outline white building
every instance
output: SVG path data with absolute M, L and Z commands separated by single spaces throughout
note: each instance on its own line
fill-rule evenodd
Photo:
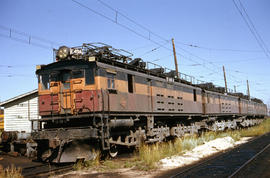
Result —
M 4 131 L 16 131 L 30 133 L 32 130 L 32 124 L 31 120 L 40 118 L 39 117 L 38 108 L 38 90 L 34 90 L 29 92 L 10 99 L 0 103 L 0 107 L 4 107 Z

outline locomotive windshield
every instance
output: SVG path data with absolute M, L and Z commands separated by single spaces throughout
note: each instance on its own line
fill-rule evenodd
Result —
M 41 83 L 42 87 L 43 90 L 47 90 L 50 89 L 50 82 L 61 82 L 63 85 L 64 89 L 69 89 L 70 87 L 70 81 L 73 79 L 77 79 L 84 78 L 85 80 L 85 85 L 89 85 L 94 84 L 94 69 L 92 68 L 87 68 L 85 69 L 78 69 L 68 70 L 68 69 L 53 71 L 47 72 L 43 72 L 43 73 L 39 75 L 39 83 Z

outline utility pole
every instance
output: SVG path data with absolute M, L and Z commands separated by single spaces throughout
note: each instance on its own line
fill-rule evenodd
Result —
M 178 66 L 176 54 L 175 46 L 174 42 L 174 38 L 172 38 L 173 51 L 174 57 L 175 67 L 177 78 L 179 78 L 178 70 Z
M 227 87 L 227 82 L 226 78 L 225 67 L 223 66 L 224 79 L 225 85 L 225 93 L 227 93 L 228 92 Z
M 234 93 L 236 93 L 236 86 L 234 84 Z
M 249 83 L 247 79 L 247 94 L 250 101 L 250 94 Z

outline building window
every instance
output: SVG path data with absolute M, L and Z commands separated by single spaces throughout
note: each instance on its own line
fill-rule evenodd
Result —
M 107 79 L 108 89 L 115 89 L 115 75 L 110 73 L 107 73 Z
M 133 76 L 129 74 L 128 75 L 128 91 L 129 93 L 133 93 L 134 92 L 133 87 Z
M 20 115 L 17 115 L 18 120 L 19 119 L 22 119 L 24 117 Z
M 196 89 L 193 89 L 193 97 L 195 103 L 197 100 Z
M 22 107 L 28 106 L 26 105 L 28 104 L 21 103 L 17 106 Z

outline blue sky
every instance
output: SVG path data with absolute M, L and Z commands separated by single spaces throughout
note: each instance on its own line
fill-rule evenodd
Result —
M 193 76 L 201 80 L 215 83 L 220 86 L 224 86 L 222 64 L 226 69 L 228 85 L 232 90 L 237 85 L 237 91 L 246 93 L 246 79 L 250 81 L 250 91 L 252 96 L 263 99 L 265 103 L 270 103 L 270 85 L 269 74 L 270 58 L 267 58 L 247 27 L 231 0 L 224 1 L 208 0 L 201 1 L 197 0 L 138 0 L 134 1 L 118 0 L 111 1 L 103 0 L 104 2 L 135 21 L 151 31 L 150 39 L 165 46 L 151 52 L 151 50 L 160 46 L 86 9 L 71 0 L 46 1 L 26 0 L 1 0 L 0 5 L 0 78 L 1 82 L 0 93 L 0 102 L 7 99 L 31 90 L 37 88 L 37 79 L 35 75 L 35 64 L 48 64 L 53 61 L 51 46 L 56 48 L 63 44 L 69 46 L 77 46 L 89 42 L 101 42 L 109 44 L 116 48 L 121 48 L 132 52 L 135 57 L 140 57 L 147 61 L 154 61 L 158 64 L 173 69 L 174 65 L 172 53 L 170 40 L 173 36 L 175 40 L 179 67 L 180 72 Z M 269 22 L 270 12 L 270 2 L 266 0 L 255 1 L 247 0 L 242 2 L 255 26 L 267 46 L 270 46 Z M 115 12 L 96 0 L 75 0 L 111 19 L 115 19 Z M 122 24 L 148 38 L 150 32 L 132 23 L 118 13 L 118 23 Z M 28 41 L 28 36 L 35 36 L 45 39 L 40 41 L 32 37 L 29 44 L 20 42 L 13 38 Z M 13 39 L 9 38 L 10 31 L 3 27 L 13 28 L 11 35 Z M 48 46 L 48 48 L 36 47 L 36 43 Z M 23 32 L 28 33 L 23 35 L 16 32 Z M 162 39 L 157 37 L 151 33 L 159 35 Z M 51 44 L 43 40 L 55 42 Z M 194 45 L 202 48 L 187 46 Z M 233 49 L 231 50 L 218 50 L 220 49 Z

